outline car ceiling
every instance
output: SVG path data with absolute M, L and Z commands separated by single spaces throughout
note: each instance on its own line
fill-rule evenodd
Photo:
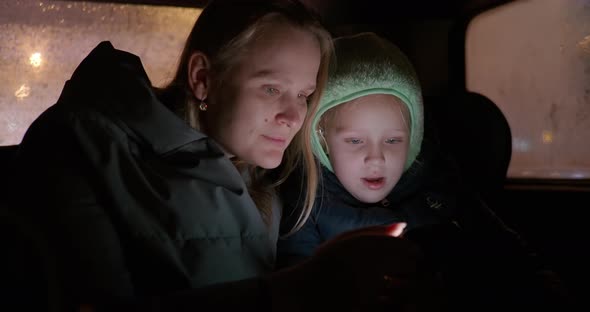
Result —
M 365 23 L 369 22 L 384 23 L 393 19 L 408 18 L 458 18 L 474 14 L 498 5 L 512 1 L 510 0 L 461 0 L 441 1 L 419 0 L 393 0 L 388 1 L 376 0 L 300 0 L 313 8 L 326 18 L 335 23 Z M 72 1 L 139 4 L 194 7 L 204 7 L 209 0 L 64 0 Z

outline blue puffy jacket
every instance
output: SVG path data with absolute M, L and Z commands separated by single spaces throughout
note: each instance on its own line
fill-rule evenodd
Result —
M 528 310 L 553 306 L 564 308 L 567 304 L 565 289 L 555 274 L 548 270 L 517 234 L 505 225 L 455 173 L 453 162 L 434 141 L 425 138 L 418 160 L 402 177 L 392 192 L 379 204 L 368 205 L 359 202 L 345 190 L 334 174 L 324 168 L 321 187 L 311 216 L 300 231 L 279 240 L 277 260 L 279 267 L 289 266 L 302 261 L 313 254 L 316 248 L 324 242 L 343 232 L 373 225 L 380 225 L 403 221 L 408 223 L 403 237 L 414 242 L 422 249 L 433 274 L 441 285 L 441 291 L 448 300 L 448 310 L 498 311 L 510 307 Z M 284 200 L 283 229 L 291 229 L 292 218 L 300 208 L 298 202 L 301 173 L 293 175 L 282 188 L 282 196 Z

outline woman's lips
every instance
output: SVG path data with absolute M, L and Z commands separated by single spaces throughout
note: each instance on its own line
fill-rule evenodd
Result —
M 274 145 L 275 145 L 282 148 L 286 147 L 287 143 L 287 140 L 283 137 L 278 136 L 274 136 L 262 135 L 263 138 Z
M 382 188 L 385 184 L 385 178 L 381 177 L 377 177 L 379 178 L 362 178 L 362 180 L 366 187 L 372 190 L 378 190 Z

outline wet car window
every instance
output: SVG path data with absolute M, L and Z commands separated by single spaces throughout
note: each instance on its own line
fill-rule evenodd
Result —
M 59 1 L 18 0 L 0 2 L 0 81 L 0 145 L 18 144 L 32 121 L 49 106 L 55 103 L 65 82 L 85 56 L 100 42 L 106 40 L 111 41 L 116 48 L 128 51 L 140 56 L 152 83 L 157 86 L 165 84 L 171 77 L 185 41 L 200 11 L 200 9 L 159 6 Z
M 590 179 L 590 88 L 590 0 L 557 1 L 553 0 L 535 0 L 531 1 L 517 1 L 483 13 L 475 18 L 469 25 L 466 41 L 467 88 L 485 95 L 495 102 L 504 113 L 510 125 L 513 138 L 513 151 L 508 176 L 515 178 Z

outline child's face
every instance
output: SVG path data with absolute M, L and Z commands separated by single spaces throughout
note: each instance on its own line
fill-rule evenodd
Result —
M 408 125 L 402 111 L 406 109 L 403 103 L 396 96 L 381 94 L 373 94 L 356 99 L 337 108 L 326 126 L 326 138 L 330 160 L 336 175 L 345 188 L 357 199 L 366 203 L 375 203 L 385 198 L 392 190 L 402 175 L 407 156 L 409 141 Z
M 283 153 L 303 124 L 307 110 L 307 97 L 314 92 L 321 59 L 320 43 L 312 34 L 288 25 L 278 25 L 271 30 L 266 32 L 245 51 L 239 64 L 231 72 L 215 96 L 210 110 L 215 110 L 214 127 L 211 134 L 224 148 L 229 153 L 248 163 L 265 168 L 276 168 L 282 161 Z

